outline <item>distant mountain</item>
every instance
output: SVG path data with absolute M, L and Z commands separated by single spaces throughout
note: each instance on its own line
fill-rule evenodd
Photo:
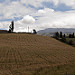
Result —
M 62 31 L 64 33 L 69 34 L 74 32 L 75 34 L 75 28 L 49 28 L 47 29 L 38 31 L 37 33 L 43 35 L 48 35 L 48 36 L 52 35 L 56 32 L 58 32 Z

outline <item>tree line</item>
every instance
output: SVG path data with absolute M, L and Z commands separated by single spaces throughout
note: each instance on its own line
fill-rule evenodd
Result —
M 65 37 L 64 38 L 68 37 L 66 38 L 75 38 L 75 35 L 73 31 L 73 34 L 68 34 L 68 35 L 61 33 L 63 32 L 58 33 L 60 32 L 56 32 L 53 37 L 57 39 Z
M 71 34 L 67 34 L 69 35 L 64 34 L 60 31 L 61 32 L 56 32 L 53 37 L 56 39 L 61 41 L 70 45 L 74 45 L 73 40 L 72 39 L 68 41 L 65 39 L 70 38 L 75 38 L 75 36 L 74 32 Z

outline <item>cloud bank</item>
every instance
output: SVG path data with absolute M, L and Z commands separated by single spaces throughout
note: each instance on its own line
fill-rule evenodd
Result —
M 30 30 L 30 32 L 34 29 L 38 30 L 36 31 L 48 28 L 75 28 L 75 20 L 74 22 L 75 18 L 75 1 L 73 0 L 68 1 L 70 0 L 6 0 L 4 1 L 0 1 L 0 29 L 7 29 L 8 31 L 10 23 L 13 19 L 15 22 L 15 30 L 13 30 L 17 32 L 19 31 L 23 32 L 24 31 L 28 31 L 28 26 Z M 61 9 L 63 10 L 60 10 Z

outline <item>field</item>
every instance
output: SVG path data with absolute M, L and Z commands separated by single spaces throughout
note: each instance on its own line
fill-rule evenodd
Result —
M 31 34 L 17 34 L 14 33 L 10 34 L 0 34 L 0 75 L 75 75 L 75 47 L 72 47 L 68 45 L 54 39 L 50 37 L 37 35 Z
M 75 38 L 66 38 L 67 43 L 69 43 L 70 40 L 72 40 L 73 45 L 71 45 L 75 47 Z

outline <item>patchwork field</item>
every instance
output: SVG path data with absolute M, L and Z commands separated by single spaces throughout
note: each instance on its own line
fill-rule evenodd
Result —
M 44 36 L 29 34 L 0 34 L 0 75 L 75 75 L 75 47 L 72 47 L 68 45 L 58 41 L 52 38 Z

